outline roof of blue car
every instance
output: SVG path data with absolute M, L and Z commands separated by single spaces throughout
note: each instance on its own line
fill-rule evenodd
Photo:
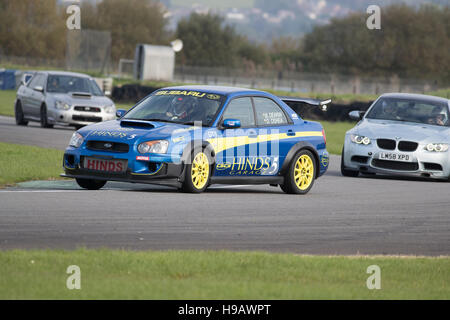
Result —
M 224 95 L 226 95 L 234 93 L 251 92 L 255 93 L 256 92 L 263 92 L 256 90 L 252 89 L 235 87 L 221 86 L 199 85 L 189 85 L 187 86 L 179 86 L 163 88 L 163 89 L 178 90 L 183 90 L 200 91 L 210 93 L 214 93 Z

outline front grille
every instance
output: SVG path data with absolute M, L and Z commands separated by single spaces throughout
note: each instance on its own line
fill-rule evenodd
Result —
M 419 167 L 418 163 L 406 162 L 395 161 L 385 160 L 374 159 L 373 161 L 372 159 L 372 165 L 375 167 L 385 169 L 403 171 L 417 171 Z
M 73 115 L 72 118 L 75 121 L 92 122 L 101 122 L 102 120 L 102 118 L 101 117 L 87 116 Z
M 377 139 L 377 143 L 378 147 L 383 149 L 390 150 L 394 150 L 396 147 L 396 142 L 395 140 L 387 139 Z
M 361 163 L 367 163 L 368 159 L 368 157 L 364 156 L 352 156 L 351 161 Z
M 105 151 L 123 153 L 127 153 L 129 150 L 129 145 L 124 143 L 113 142 L 103 141 L 99 141 L 89 140 L 91 141 L 87 141 L 86 147 L 90 150 L 99 151 Z
M 78 111 L 89 112 L 93 112 L 97 113 L 101 112 L 101 109 L 98 107 L 81 106 L 76 106 L 75 105 L 74 110 Z
M 416 150 L 418 146 L 418 143 L 409 141 L 400 141 L 398 145 L 398 150 L 406 152 L 412 152 Z
M 443 169 L 441 165 L 436 163 L 424 163 L 424 166 L 425 170 L 439 171 L 443 171 Z

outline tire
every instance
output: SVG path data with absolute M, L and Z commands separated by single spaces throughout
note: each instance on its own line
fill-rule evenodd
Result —
M 54 126 L 50 124 L 48 122 L 47 112 L 47 109 L 45 105 L 44 104 L 41 108 L 40 115 L 40 124 L 42 128 L 51 128 Z
M 359 171 L 355 170 L 351 170 L 346 168 L 344 165 L 344 157 L 345 151 L 343 147 L 341 157 L 341 173 L 343 176 L 350 177 L 356 177 L 359 175 Z
M 20 101 L 17 101 L 15 107 L 15 120 L 17 125 L 21 125 L 26 126 L 28 123 L 28 121 L 24 120 L 24 115 L 22 107 Z
M 77 178 L 76 181 L 79 186 L 84 189 L 93 190 L 98 190 L 102 188 L 106 183 L 108 181 L 104 180 L 85 179 L 81 179 Z
M 309 192 L 313 186 L 316 175 L 317 166 L 315 158 L 311 151 L 307 150 L 300 150 L 295 156 L 290 163 L 288 171 L 285 176 L 284 180 L 284 184 L 280 186 L 283 191 L 288 194 L 305 194 Z
M 210 181 L 213 164 L 211 157 L 208 152 L 205 152 L 205 149 L 198 149 L 191 152 L 191 157 L 189 163 L 185 165 L 185 175 L 183 183 L 181 189 L 181 191 L 189 193 L 200 193 L 206 190 L 206 188 L 210 185 Z

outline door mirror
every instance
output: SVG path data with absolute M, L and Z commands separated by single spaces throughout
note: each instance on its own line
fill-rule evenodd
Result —
M 353 120 L 357 120 L 357 121 L 361 120 L 363 116 L 365 113 L 365 111 L 360 111 L 354 110 L 356 111 L 352 111 L 349 113 L 349 117 Z
M 44 92 L 44 88 L 41 86 L 36 86 L 32 89 L 34 90 L 42 93 Z
M 116 116 L 117 118 L 121 118 L 125 115 L 127 111 L 123 109 L 118 109 L 116 112 Z
M 241 123 L 240 120 L 236 119 L 225 119 L 223 122 L 222 126 L 227 129 L 230 129 L 237 128 L 241 127 Z

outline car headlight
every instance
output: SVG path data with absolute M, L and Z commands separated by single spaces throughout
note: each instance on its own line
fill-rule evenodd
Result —
M 83 136 L 77 132 L 75 132 L 72 136 L 68 145 L 76 148 L 80 147 L 84 140 Z
M 70 105 L 64 102 L 60 101 L 56 101 L 55 103 L 55 107 L 58 109 L 63 110 L 68 110 L 72 107 Z
M 149 141 L 141 143 L 138 147 L 138 151 L 141 153 L 158 153 L 162 154 L 166 153 L 168 148 L 169 142 L 166 140 L 157 140 L 153 141 Z
M 114 105 L 110 106 L 108 106 L 105 108 L 105 112 L 111 114 L 116 112 L 116 109 Z
M 430 152 L 445 152 L 448 150 L 449 146 L 448 144 L 440 143 L 430 143 L 426 145 L 425 149 Z
M 364 136 L 354 135 L 350 135 L 350 138 L 352 142 L 359 144 L 369 145 L 371 142 L 370 138 Z

